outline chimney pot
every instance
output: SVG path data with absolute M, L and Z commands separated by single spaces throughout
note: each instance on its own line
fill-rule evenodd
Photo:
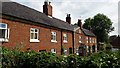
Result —
M 71 19 L 70 14 L 67 14 L 66 21 L 67 22 L 70 24 L 71 24 Z
M 52 16 L 52 6 L 49 4 L 51 3 L 50 1 L 48 5 L 48 1 L 45 1 L 43 7 L 43 13 L 44 13 L 49 16 Z
M 49 6 L 51 3 L 52 2 L 49 2 Z
M 82 24 L 81 19 L 78 19 L 78 25 L 81 29 L 82 28 Z

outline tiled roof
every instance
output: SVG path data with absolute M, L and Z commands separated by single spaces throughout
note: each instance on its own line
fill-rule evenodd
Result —
M 86 36 L 95 36 L 94 33 L 93 33 L 89 30 L 82 28 L 80 28 Z M 76 25 L 73 25 L 74 28 L 78 28 L 80 26 Z
M 82 28 L 82 32 L 83 31 L 85 35 L 90 36 L 94 36 L 96 35 L 89 30 Z
M 17 3 L 15 2 L 2 2 L 2 14 L 5 15 L 3 14 L 7 15 L 12 16 L 23 19 L 31 21 L 34 23 L 37 23 L 49 26 L 51 26 L 62 29 L 72 31 L 74 31 L 74 27 L 75 28 L 78 26 L 74 26 L 66 22 L 61 20 L 54 17 L 49 17 L 43 13 L 33 9 L 25 6 Z M 82 31 L 83 31 L 85 35 L 91 36 L 95 36 L 92 32 L 86 29 L 82 29 Z
M 23 19 L 30 20 L 28 21 L 33 21 L 34 24 L 35 22 L 49 26 L 57 27 L 58 28 L 67 30 L 71 31 L 75 30 L 74 29 L 70 24 L 66 22 L 53 17 L 51 17 L 53 18 L 49 17 L 43 13 L 40 12 L 31 8 L 27 7 L 23 5 L 17 4 L 19 3 L 11 2 L 3 2 L 2 5 L 2 14 L 4 14 L 16 17 Z

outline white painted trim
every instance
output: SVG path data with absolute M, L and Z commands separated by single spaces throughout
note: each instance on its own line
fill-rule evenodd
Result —
M 63 40 L 64 44 L 65 43 L 69 42 L 67 40 Z
M 0 38 L 0 42 L 8 42 L 8 39 Z
M 41 42 L 37 39 L 30 39 L 30 42 Z
M 79 29 L 81 28 L 79 27 L 75 28 L 74 27 L 74 32 L 78 30 Z
M 51 42 L 57 43 L 57 41 L 55 40 L 51 40 Z
M 79 41 L 79 43 L 82 43 L 82 41 Z
M 56 53 L 56 49 L 52 48 L 54 49 L 51 49 L 52 54 L 53 53 Z M 54 50 L 55 50 L 55 51 L 54 52 Z

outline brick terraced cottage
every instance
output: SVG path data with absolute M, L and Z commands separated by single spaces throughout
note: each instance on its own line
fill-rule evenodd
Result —
M 74 53 L 76 53 L 83 56 L 91 54 L 95 52 L 97 52 L 97 44 L 96 40 L 97 40 L 95 35 L 90 31 L 86 29 L 82 28 L 82 24 L 81 19 L 78 19 L 78 20 L 77 24 L 76 24 L 72 26 L 76 29 L 74 30 L 75 42 L 74 47 L 76 52 Z
M 97 47 L 96 49 L 97 43 L 95 42 L 96 40 L 96 36 L 90 31 L 83 28 L 79 25 L 80 23 L 78 22 L 78 25 L 72 25 L 71 23 L 71 19 L 70 14 L 67 14 L 66 21 L 63 21 L 52 16 L 52 8 L 53 8 L 50 3 L 50 2 L 45 1 L 43 7 L 43 13 L 28 7 L 17 3 L 15 2 L 2 2 L 2 10 L 0 18 L 1 22 L 0 23 L 0 41 L 2 44 L 2 46 L 11 49 L 13 49 L 17 47 L 21 49 L 22 51 L 33 50 L 39 52 L 44 51 L 49 52 L 56 53 L 59 55 L 64 53 L 66 54 L 70 54 L 75 53 L 81 55 L 79 54 L 84 54 L 85 51 L 87 55 L 90 46 L 90 52 L 97 51 Z M 85 47 L 81 49 L 81 47 Z

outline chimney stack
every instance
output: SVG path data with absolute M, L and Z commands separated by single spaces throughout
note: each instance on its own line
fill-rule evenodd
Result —
M 67 22 L 70 24 L 71 24 L 71 19 L 70 14 L 67 14 L 66 21 Z
M 44 13 L 49 16 L 52 16 L 52 6 L 49 4 L 52 2 L 45 1 L 43 7 L 43 13 Z
M 82 24 L 81 19 L 78 19 L 78 21 L 77 25 L 81 28 L 82 28 Z

